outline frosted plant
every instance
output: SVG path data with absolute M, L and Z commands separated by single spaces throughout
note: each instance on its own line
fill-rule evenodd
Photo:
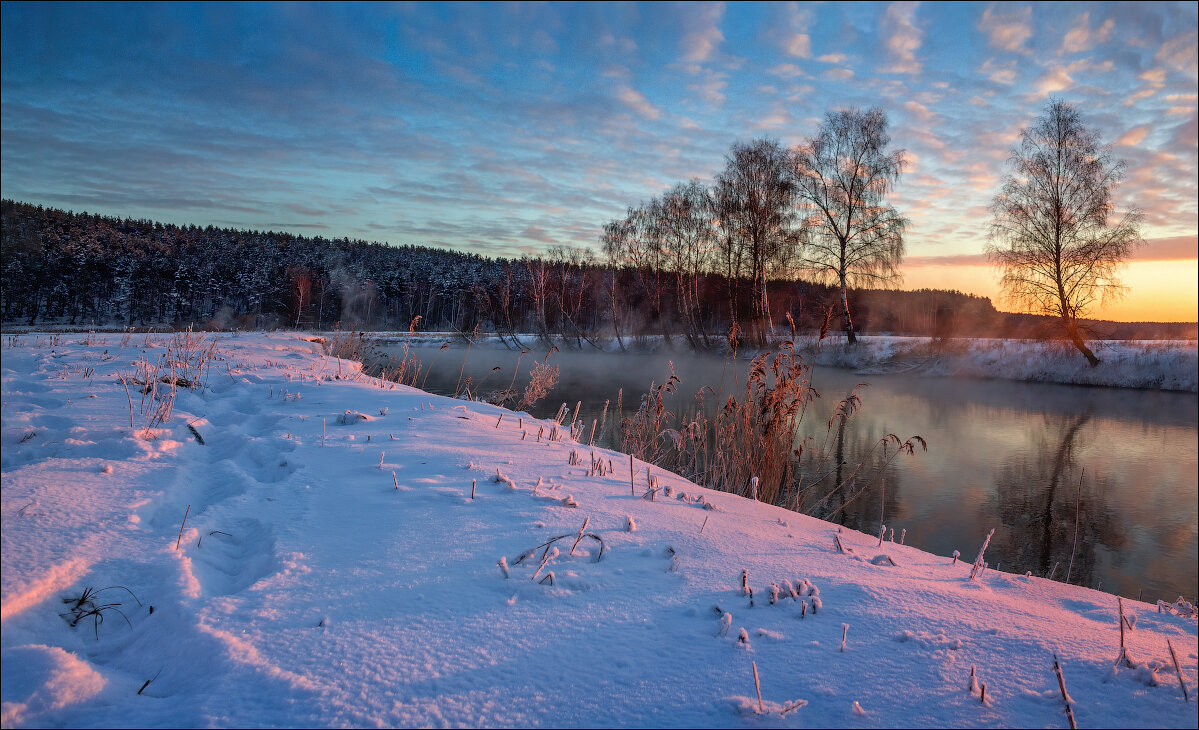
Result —
M 971 580 L 975 580 L 978 575 L 985 569 L 986 565 L 984 561 L 984 554 L 994 533 L 994 528 L 992 528 L 987 535 L 973 565 L 970 577 Z
M 749 648 L 749 637 L 748 633 L 744 627 L 740 628 L 737 640 L 739 645 Z
M 634 532 L 637 528 L 637 524 L 632 516 L 626 516 L 626 530 L 629 532 Z
M 776 604 L 779 598 L 780 592 L 780 587 L 778 583 L 772 583 L 769 590 L 769 599 L 770 605 Z
M 509 572 L 509 567 L 505 556 L 501 556 L 498 561 L 497 564 L 500 568 L 505 578 L 506 579 L 510 577 Z
M 726 636 L 731 627 L 732 619 L 731 613 L 725 611 L 721 618 L 721 628 L 718 635 Z

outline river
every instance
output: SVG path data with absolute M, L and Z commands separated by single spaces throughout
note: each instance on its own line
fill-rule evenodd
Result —
M 848 422 L 842 435 L 846 468 L 865 461 L 855 483 L 826 497 L 814 493 L 805 500 L 805 512 L 875 535 L 881 520 L 908 544 L 943 556 L 959 549 L 964 559 L 972 560 L 989 529 L 996 529 L 986 555 L 992 566 L 1007 572 L 1049 575 L 1116 594 L 1151 601 L 1197 596 L 1199 555 L 1199 397 L 1195 394 L 907 375 L 859 375 L 851 371 L 813 367 L 811 382 L 821 395 L 807 411 L 796 437 L 810 436 L 830 454 L 838 434 L 828 421 L 838 402 L 857 385 L 862 407 Z M 665 380 L 669 361 L 680 381 L 669 406 L 677 413 L 695 408 L 694 394 L 706 385 L 723 397 L 706 399 L 709 409 L 733 391 L 733 382 L 744 382 L 748 361 L 732 363 L 723 357 L 686 352 L 644 353 L 554 352 L 548 360 L 560 368 L 559 382 L 547 398 L 530 410 L 537 417 L 551 418 L 565 402 L 590 427 L 609 405 L 601 445 L 615 447 L 618 394 L 623 390 L 623 415 L 631 415 L 652 380 Z M 427 368 L 421 375 L 426 391 L 452 395 L 469 377 L 472 390 L 483 395 L 508 388 L 520 357 L 515 389 L 522 389 L 534 364 L 545 357 L 544 349 L 529 353 L 455 345 L 443 351 L 427 347 L 412 350 Z M 924 437 L 929 450 L 896 457 L 878 475 L 878 441 L 887 434 Z

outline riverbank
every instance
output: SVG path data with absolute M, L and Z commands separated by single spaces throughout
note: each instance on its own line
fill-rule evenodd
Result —
M 958 548 L 966 560 L 931 554 L 782 510 L 698 487 L 666 472 L 649 471 L 660 491 L 648 501 L 646 466 L 618 453 L 549 438 L 555 424 L 476 402 L 456 401 L 366 377 L 358 363 L 325 356 L 321 345 L 295 333 L 220 336 L 209 358 L 197 366 L 209 339 L 184 343 L 167 335 L 22 336 L 5 339 L 3 357 L 2 697 L 4 726 L 195 725 L 910 726 L 1066 726 L 1052 655 L 1059 657 L 1079 726 L 1196 727 L 1195 706 L 1184 701 L 1166 641 L 1173 643 L 1188 690 L 1194 694 L 1199 650 L 1194 612 L 1125 599 L 1125 644 L 1134 665 L 1113 669 L 1121 633 L 1115 596 L 1057 582 L 987 570 L 971 581 L 971 563 L 986 535 Z M 135 379 L 162 384 L 162 376 L 177 383 L 169 419 L 153 424 L 159 406 L 145 407 Z M 153 370 L 169 347 L 191 365 Z
M 861 374 L 902 373 L 940 377 L 945 376 L 1199 393 L 1199 342 L 1192 340 L 1103 340 L 1090 343 L 1102 363 L 1093 369 L 1070 343 L 1052 341 L 957 338 L 941 340 L 924 337 L 881 335 L 862 336 L 854 345 L 846 344 L 843 337 L 834 335 L 822 341 L 814 336 L 796 337 L 795 348 L 812 364 L 852 370 Z M 438 347 L 447 342 L 464 341 L 457 333 L 425 332 L 412 334 L 398 333 L 370 333 L 384 342 L 399 343 L 409 342 L 419 347 Z M 533 335 L 510 336 L 485 335 L 476 338 L 475 344 L 499 349 L 542 348 L 546 346 Z M 672 346 L 659 337 L 627 342 L 627 349 L 634 352 L 672 352 L 681 345 L 677 342 Z M 608 352 L 620 351 L 615 340 L 597 343 L 599 348 L 584 342 L 580 351 L 599 349 Z M 738 354 L 749 358 L 758 351 L 746 348 Z M 554 340 L 561 349 L 570 349 L 573 343 Z M 720 342 L 715 352 L 727 352 L 727 346 Z

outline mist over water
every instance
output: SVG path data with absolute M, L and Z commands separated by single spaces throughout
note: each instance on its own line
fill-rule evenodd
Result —
M 828 421 L 838 402 L 857 385 L 862 407 L 846 424 L 842 446 L 845 473 L 865 461 L 855 483 L 829 495 L 834 480 L 804 496 L 805 512 L 877 536 L 881 516 L 897 540 L 906 528 L 906 543 L 947 557 L 954 549 L 973 557 L 988 530 L 997 528 L 986 558 L 1003 571 L 1064 578 L 1074 550 L 1071 582 L 1134 598 L 1143 590 L 1143 600 L 1194 598 L 1199 588 L 1199 398 L 1196 394 L 899 375 L 861 375 L 845 370 L 815 367 L 811 382 L 821 395 L 806 412 L 798 437 L 813 436 L 812 446 L 834 453 L 838 432 Z M 697 408 L 696 393 L 706 385 L 705 404 L 711 413 L 733 393 L 743 394 L 748 360 L 733 363 L 722 357 L 689 352 L 613 353 L 563 351 L 549 357 L 561 369 L 558 384 L 530 415 L 550 419 L 565 402 L 571 410 L 582 400 L 579 417 L 590 427 L 610 401 L 602 445 L 615 447 L 618 393 L 623 388 L 623 414 L 630 416 L 651 383 L 667 379 L 670 361 L 681 382 L 667 406 L 677 414 Z M 418 359 L 433 366 L 424 387 L 431 392 L 453 395 L 461 374 L 481 396 L 510 387 L 519 352 L 457 345 L 439 353 L 435 348 L 415 350 Z M 873 446 L 886 434 L 925 437 L 929 451 L 897 457 L 878 475 L 882 452 Z M 544 349 L 522 355 L 514 387 L 522 389 Z M 871 485 L 853 500 L 844 500 L 866 484 Z

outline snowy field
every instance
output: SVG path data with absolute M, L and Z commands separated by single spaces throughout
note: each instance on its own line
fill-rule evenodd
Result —
M 740 498 L 699 488 L 673 475 L 630 463 L 626 455 L 576 444 L 556 425 L 480 403 L 458 402 L 361 376 L 359 364 L 325 356 L 320 344 L 292 334 L 220 336 L 219 341 L 166 335 L 22 335 L 4 339 L 2 431 L 2 726 L 370 726 L 1067 727 L 1066 707 L 1053 666 L 1056 652 L 1078 727 L 1196 727 L 1197 631 L 1193 607 L 1123 601 L 1124 623 L 1115 596 L 1046 580 L 971 568 L 986 535 L 959 549 L 963 558 L 935 555 Z M 1167 640 L 1172 643 L 1191 702 L 1185 701 Z

